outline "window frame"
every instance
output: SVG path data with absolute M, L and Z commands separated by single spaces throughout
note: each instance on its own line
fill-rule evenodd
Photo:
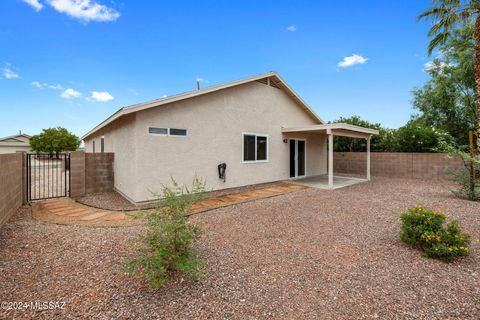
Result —
M 246 132 L 242 132 L 242 163 L 248 164 L 253 163 L 268 163 L 269 161 L 269 136 L 268 134 L 260 133 Z M 245 136 L 255 136 L 255 160 L 245 160 L 245 145 L 244 147 L 245 140 Z M 258 155 L 257 144 L 258 144 L 257 139 L 258 136 L 266 138 L 266 159 L 264 160 L 259 160 L 257 159 Z
M 104 153 L 105 151 L 105 138 L 103 135 L 100 140 L 101 146 L 101 151 L 99 152 Z
M 186 128 L 181 128 L 175 127 L 177 128 L 163 127 L 151 126 L 147 126 L 147 134 L 153 136 L 158 136 L 173 137 L 177 137 L 184 138 L 188 137 L 188 129 Z M 186 135 L 174 135 L 170 134 L 170 129 L 185 130 Z M 165 134 L 154 133 L 150 133 L 150 128 L 165 129 L 167 130 L 167 133 Z
M 188 136 L 188 129 L 184 128 L 168 128 L 168 136 L 177 137 L 182 137 L 184 138 Z M 170 129 L 181 130 L 185 130 L 185 135 L 172 135 L 170 131 L 172 130 Z
M 168 136 L 169 134 L 169 128 L 165 127 L 149 126 L 147 126 L 147 133 L 148 135 L 157 136 Z M 152 133 L 150 132 L 150 128 L 161 129 L 166 129 L 167 131 L 167 133 L 166 134 L 158 133 Z
M 95 149 L 96 145 L 94 138 L 92 141 L 92 153 L 93 153 L 97 152 L 95 151 L 96 147 Z

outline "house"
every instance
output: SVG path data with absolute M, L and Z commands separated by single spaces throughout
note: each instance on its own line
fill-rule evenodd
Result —
M 122 108 L 102 122 L 82 137 L 87 152 L 115 152 L 114 168 L 115 188 L 133 202 L 143 202 L 152 198 L 152 192 L 159 192 L 162 184 L 168 184 L 172 177 L 179 183 L 189 184 L 195 175 L 206 179 L 208 188 L 216 190 L 290 179 L 321 176 L 328 177 L 328 188 L 334 188 L 333 165 L 333 135 L 348 136 L 369 139 L 379 131 L 343 124 L 326 124 L 276 72 L 265 74 Z M 224 177 L 222 174 L 222 164 L 226 165 Z
M 12 153 L 21 152 L 28 152 L 32 150 L 29 143 L 30 136 L 19 132 L 19 134 L 0 138 L 0 154 Z

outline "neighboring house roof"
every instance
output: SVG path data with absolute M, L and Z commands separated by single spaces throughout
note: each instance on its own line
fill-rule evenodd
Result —
M 242 79 L 193 91 L 153 100 L 121 108 L 101 123 L 87 133 L 81 138 L 82 140 L 119 118 L 125 115 L 171 103 L 195 97 L 214 92 L 236 86 L 251 82 L 266 79 L 264 80 L 273 86 L 283 90 L 288 95 L 300 106 L 315 120 L 320 124 L 325 123 L 310 107 L 277 73 L 272 71 L 272 72 L 262 74 L 255 76 Z
M 14 135 L 5 137 L 0 137 L 0 146 L 29 146 L 29 140 L 31 136 L 24 134 L 16 134 L 18 135 Z

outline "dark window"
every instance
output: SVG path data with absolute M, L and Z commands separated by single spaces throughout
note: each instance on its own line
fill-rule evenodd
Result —
M 182 129 L 170 128 L 170 135 L 181 136 L 185 136 L 187 135 L 187 131 L 186 129 Z
M 256 136 L 252 135 L 244 135 L 244 161 L 254 161 L 256 160 L 255 151 L 255 142 Z
M 102 136 L 101 141 L 101 152 L 104 153 L 105 149 L 105 145 L 104 140 L 105 140 Z
M 166 135 L 168 134 L 168 128 L 161 128 L 153 127 L 149 127 L 149 134 Z
M 244 134 L 244 161 L 264 161 L 268 160 L 268 140 L 266 136 L 259 136 L 252 134 Z
M 93 153 L 95 153 L 95 139 L 92 144 L 93 148 Z
M 267 160 L 267 137 L 263 136 L 257 136 L 257 160 Z

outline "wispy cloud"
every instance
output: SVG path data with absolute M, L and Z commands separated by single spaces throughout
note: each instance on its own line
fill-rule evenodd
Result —
M 197 76 L 196 81 L 200 82 L 209 83 L 209 80 L 199 77 L 198 78 Z
M 10 67 L 5 67 L 3 70 L 3 74 L 4 78 L 9 79 L 15 79 L 20 77 L 19 75 L 12 70 L 11 71 Z
M 34 10 L 38 12 L 39 11 L 43 8 L 43 4 L 42 4 L 37 0 L 21 0 L 31 6 Z
M 66 14 L 70 16 L 87 22 L 90 21 L 96 21 L 103 22 L 114 21 L 120 17 L 120 13 L 114 9 L 90 0 L 47 0 L 47 3 L 54 8 L 58 12 Z
M 63 90 L 64 88 L 59 84 L 54 84 L 42 83 L 38 81 L 34 81 L 31 83 L 33 87 L 35 87 L 39 89 L 46 89 L 59 90 Z
M 60 94 L 61 97 L 65 99 L 69 99 L 78 98 L 82 96 L 83 95 L 79 92 L 71 88 L 69 88 L 65 90 Z
M 292 26 L 289 26 L 285 29 L 288 31 L 293 32 L 297 31 L 297 27 L 294 25 L 290 25 Z
M 114 100 L 114 98 L 109 92 L 105 91 L 92 91 L 89 100 L 92 100 L 100 102 L 105 102 L 109 101 Z
M 87 22 L 91 21 L 104 22 L 115 21 L 120 17 L 120 13 L 116 10 L 105 5 L 97 3 L 95 0 L 44 0 L 44 3 L 49 5 L 57 11 L 57 12 L 65 14 L 73 18 Z M 38 0 L 22 0 L 38 12 L 45 6 Z
M 435 71 L 442 72 L 445 68 L 449 67 L 453 67 L 456 65 L 453 63 L 447 63 L 443 61 L 437 60 L 433 60 L 435 61 L 429 61 L 424 64 L 423 72 Z
M 360 65 L 366 63 L 368 60 L 368 58 L 366 58 L 360 55 L 354 54 L 353 55 L 344 57 L 343 60 L 338 63 L 337 66 L 341 68 L 346 68 L 351 67 L 355 65 Z

